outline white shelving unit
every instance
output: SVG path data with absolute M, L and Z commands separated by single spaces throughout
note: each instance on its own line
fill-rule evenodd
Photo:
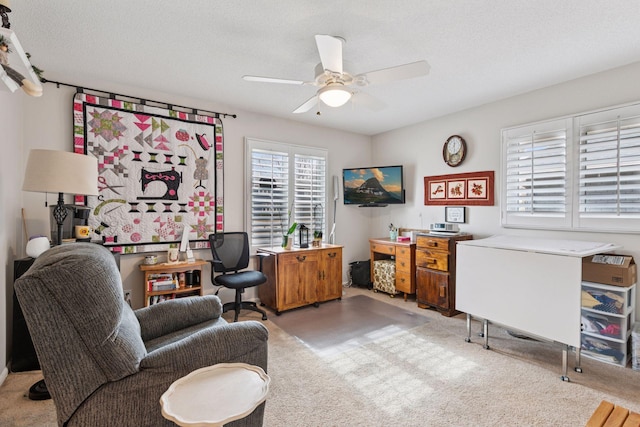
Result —
M 583 281 L 582 286 L 583 298 L 587 293 L 586 299 L 592 301 L 592 304 L 586 304 L 584 297 L 581 309 L 581 350 L 583 355 L 590 358 L 621 366 L 626 367 L 631 357 L 631 335 L 634 324 L 635 315 L 636 285 L 634 284 L 628 287 L 623 287 Z M 589 296 L 600 302 L 592 306 L 593 302 L 593 301 Z

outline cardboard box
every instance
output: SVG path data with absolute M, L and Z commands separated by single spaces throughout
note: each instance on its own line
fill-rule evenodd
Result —
M 582 280 L 591 282 L 600 283 L 617 286 L 630 286 L 637 282 L 637 268 L 632 256 L 616 255 L 595 255 L 583 258 L 582 271 Z

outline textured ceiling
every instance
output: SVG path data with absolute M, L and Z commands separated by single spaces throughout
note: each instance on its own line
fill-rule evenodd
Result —
M 234 113 L 233 108 L 371 135 L 605 70 L 640 61 L 640 2 L 636 0 L 472 0 L 314 1 L 292 0 L 263 1 L 159 0 L 12 0 L 11 24 L 25 49 L 31 53 L 33 63 L 45 70 L 44 77 L 71 83 L 99 80 L 211 101 L 229 108 L 224 112 Z M 315 87 L 248 82 L 241 79 L 246 74 L 311 81 L 319 59 L 314 34 L 338 35 L 346 39 L 343 49 L 346 71 L 355 74 L 425 59 L 432 66 L 429 76 L 367 87 L 360 90 L 383 101 L 387 107 L 377 113 L 353 103 L 334 109 L 323 107 L 296 116 L 291 112 L 315 93 Z

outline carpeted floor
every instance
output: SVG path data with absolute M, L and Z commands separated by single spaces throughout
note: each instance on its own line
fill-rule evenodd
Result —
M 499 327 L 491 326 L 491 350 L 484 350 L 481 337 L 467 344 L 465 316 L 447 318 L 434 311 L 418 309 L 416 303 L 357 288 L 347 288 L 342 300 L 282 313 L 280 317 L 271 312 L 265 324 L 269 330 L 269 374 L 272 380 L 266 406 L 264 425 L 270 427 L 301 426 L 583 426 L 603 398 L 640 413 L 640 372 L 587 359 L 583 360 L 583 374 L 570 372 L 571 382 L 561 382 L 561 349 L 559 345 L 515 338 Z M 52 402 L 31 402 L 22 395 L 40 377 L 38 373 L 10 374 L 0 390 L 0 426 L 55 426 L 55 416 Z M 392 324 L 397 316 L 410 320 L 398 327 L 381 324 L 365 332 L 367 339 L 355 343 L 342 323 L 368 325 L 388 316 Z M 296 322 L 294 316 L 317 318 L 309 329 L 292 332 Z M 363 304 L 383 309 L 386 314 L 391 306 L 396 315 L 380 314 L 372 310 L 362 311 Z M 242 320 L 259 320 L 260 314 L 248 312 Z M 359 307 L 357 319 L 342 317 L 355 315 L 354 304 Z M 480 331 L 480 324 L 474 321 L 474 331 Z

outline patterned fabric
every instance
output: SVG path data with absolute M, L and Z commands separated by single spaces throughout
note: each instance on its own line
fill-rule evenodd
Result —
M 396 270 L 395 261 L 391 260 L 378 260 L 374 262 L 374 274 L 373 289 L 394 295 L 398 293 L 395 286 L 395 272 Z
M 98 181 L 99 196 L 86 197 L 86 204 L 90 209 L 89 224 L 94 231 L 95 237 L 100 238 L 115 251 L 130 252 L 156 251 L 158 243 L 178 242 L 186 228 L 192 240 L 201 241 L 200 247 L 207 247 L 208 234 L 223 230 L 224 213 L 223 204 L 223 146 L 222 123 L 217 118 L 78 93 L 74 99 L 74 151 L 98 158 Z M 76 204 L 85 204 L 85 196 L 76 196 Z

